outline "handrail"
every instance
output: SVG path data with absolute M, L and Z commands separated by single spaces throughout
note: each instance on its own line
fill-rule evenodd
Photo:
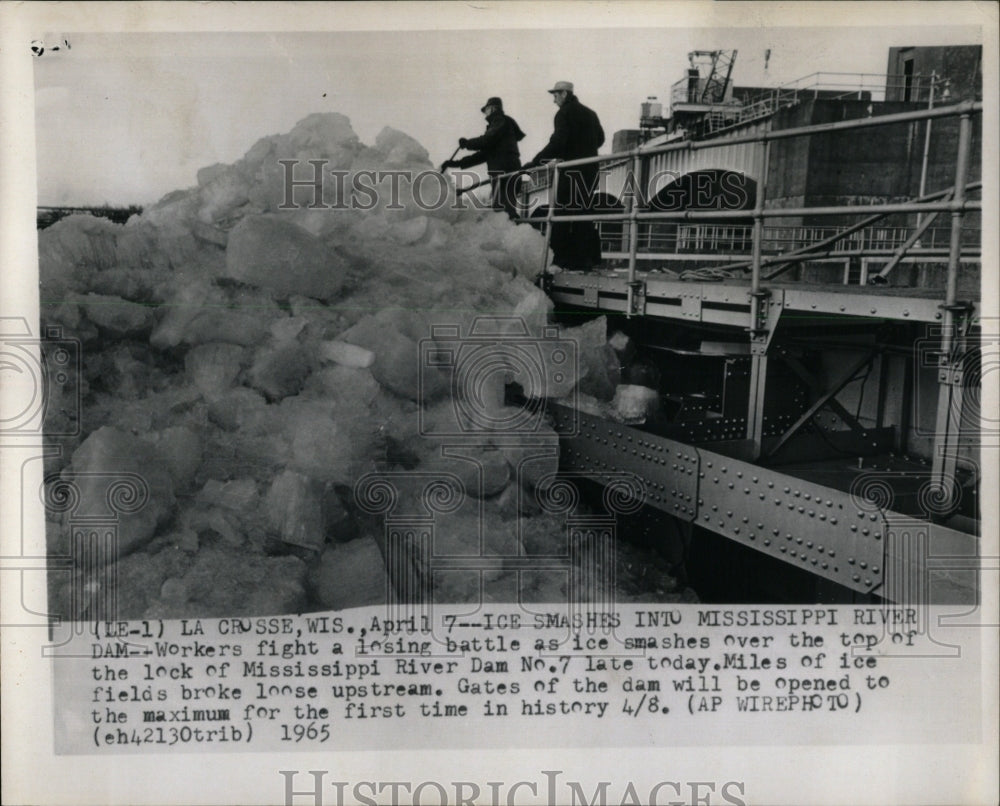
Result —
M 687 140 L 651 146 L 645 145 L 624 151 L 592 157 L 550 162 L 540 167 L 527 169 L 523 168 L 497 175 L 456 191 L 460 195 L 487 184 L 493 179 L 504 179 L 523 174 L 552 170 L 552 165 L 559 164 L 560 170 L 614 160 L 623 163 L 633 156 L 650 156 L 686 149 L 695 150 L 717 148 L 746 143 L 764 142 L 829 132 L 891 125 L 898 123 L 925 120 L 970 114 L 981 114 L 983 110 L 983 101 L 965 101 L 954 105 L 846 120 L 720 139 L 694 142 Z

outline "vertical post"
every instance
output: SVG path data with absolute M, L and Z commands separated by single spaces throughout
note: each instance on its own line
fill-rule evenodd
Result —
M 925 137 L 923 153 L 918 197 L 921 198 L 926 194 L 926 185 L 929 157 L 929 151 L 931 138 L 932 120 L 928 119 L 925 125 Z M 933 108 L 935 87 L 936 83 L 936 72 L 932 71 L 930 79 L 928 106 L 929 110 Z M 918 211 L 916 219 L 916 225 L 919 230 L 922 220 L 922 214 Z M 919 240 L 917 243 L 919 247 Z
M 960 205 L 964 202 L 971 136 L 971 117 L 969 113 L 961 114 L 955 178 L 954 197 L 955 206 L 952 212 L 945 299 L 942 306 L 944 314 L 938 377 L 939 393 L 937 406 L 931 483 L 936 486 L 940 495 L 954 495 L 956 491 L 954 476 L 957 464 L 957 452 L 959 432 L 961 426 L 963 399 L 963 364 L 965 349 L 964 316 L 958 316 L 966 307 L 957 303 L 957 277 L 960 264 L 962 230 L 964 211 Z
M 626 318 L 631 318 L 635 291 L 635 278 L 637 258 L 638 238 L 638 222 L 636 216 L 638 209 L 636 197 L 638 193 L 639 182 L 642 176 L 642 155 L 637 151 L 632 160 L 629 169 L 632 173 L 633 187 L 636 191 L 629 200 L 629 243 Z M 645 188 L 642 194 L 646 194 Z
M 543 286 L 547 287 L 548 273 L 548 254 L 550 247 L 552 235 L 553 217 L 556 203 L 559 172 L 558 164 L 553 167 L 552 178 L 549 189 L 549 203 L 546 218 L 546 228 L 543 247 L 542 260 L 542 274 Z
M 755 199 L 752 250 L 749 331 L 751 347 L 751 373 L 747 417 L 747 439 L 752 442 L 752 459 L 757 460 L 762 453 L 764 408 L 768 359 L 767 354 L 769 338 L 764 326 L 767 320 L 766 303 L 767 291 L 761 289 L 762 249 L 764 220 L 763 215 L 770 155 L 770 141 L 764 141 L 760 175 Z

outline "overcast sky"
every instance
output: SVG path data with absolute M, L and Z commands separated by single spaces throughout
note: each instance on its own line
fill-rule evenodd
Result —
M 384 125 L 405 131 L 423 144 L 436 164 L 450 156 L 458 137 L 479 135 L 485 126 L 479 108 L 488 96 L 499 95 L 528 136 L 521 144 L 525 161 L 547 142 L 556 108 L 545 90 L 558 80 L 574 81 L 581 100 L 598 112 L 608 136 L 607 151 L 614 130 L 637 127 L 640 103 L 650 94 L 665 100 L 670 85 L 684 76 L 689 49 L 737 49 L 734 79 L 740 85 L 778 85 L 818 71 L 884 74 L 890 45 L 980 44 L 982 32 L 974 26 L 792 28 L 755 26 L 738 28 L 703 25 L 687 27 L 312 32 L 304 33 L 45 33 L 48 42 L 67 37 L 72 49 L 47 52 L 35 61 L 38 204 L 150 203 L 173 189 L 194 185 L 197 169 L 216 162 L 235 162 L 259 137 L 289 131 L 298 120 L 313 112 L 338 111 L 348 116 L 362 141 L 370 144 Z M 572 20 L 571 4 L 562 4 Z

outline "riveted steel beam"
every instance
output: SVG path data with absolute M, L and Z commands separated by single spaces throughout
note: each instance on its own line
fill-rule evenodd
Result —
M 786 473 L 647 433 L 637 429 L 553 404 L 548 409 L 561 439 L 561 467 L 598 480 L 609 472 L 631 472 L 644 480 L 646 505 L 860 593 L 879 595 L 891 600 L 912 600 L 914 580 L 921 581 L 938 560 L 943 572 L 950 572 L 948 601 L 974 600 L 975 593 L 966 576 L 956 580 L 955 562 L 966 572 L 977 568 L 977 538 L 886 509 L 849 493 Z M 914 533 L 927 535 L 915 550 L 907 538 Z M 887 585 L 886 565 L 895 575 Z M 932 555 L 930 566 L 921 565 L 923 557 Z
M 766 302 L 768 308 L 775 306 L 785 317 L 785 325 L 815 327 L 818 321 L 832 325 L 848 317 L 857 317 L 935 323 L 943 319 L 939 300 L 896 293 L 882 294 L 868 287 L 861 293 L 846 286 L 844 291 L 806 288 L 772 287 Z M 637 277 L 645 282 L 645 312 L 650 317 L 745 328 L 750 308 L 749 285 L 744 281 L 733 280 L 710 283 L 702 283 L 660 279 L 654 274 L 637 273 Z M 625 276 L 607 276 L 569 272 L 563 272 L 552 277 L 551 296 L 556 303 L 621 313 L 627 312 L 628 286 Z M 973 301 L 968 309 L 974 313 L 978 307 Z

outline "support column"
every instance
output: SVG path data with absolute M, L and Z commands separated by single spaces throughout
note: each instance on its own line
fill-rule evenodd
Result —
M 639 314 L 644 313 L 644 287 L 641 294 L 643 304 L 640 311 L 636 304 L 638 287 L 643 284 L 635 278 L 637 259 L 638 237 L 638 222 L 636 216 L 638 209 L 637 199 L 638 191 L 636 190 L 630 197 L 628 213 L 629 239 L 626 318 L 631 318 L 633 314 Z M 632 161 L 630 168 L 633 180 L 633 188 L 637 189 L 642 173 L 642 156 L 637 152 Z
M 964 364 L 969 306 L 957 302 L 957 285 L 961 251 L 961 240 L 964 211 L 960 205 L 964 203 L 971 137 L 971 115 L 965 112 L 960 119 L 960 124 L 954 192 L 955 207 L 952 211 L 946 293 L 942 308 L 944 313 L 938 373 L 939 390 L 934 437 L 931 483 L 936 488 L 938 496 L 957 497 L 957 483 L 955 478 L 960 430 L 962 423 Z
M 761 277 L 765 196 L 769 163 L 770 142 L 764 142 L 763 147 L 762 163 L 755 202 L 753 232 L 750 299 L 750 321 L 748 329 L 751 348 L 751 373 L 747 417 L 747 439 L 752 442 L 752 459 L 756 461 L 761 456 L 763 441 L 763 425 L 768 357 L 769 338 L 766 326 L 767 318 L 767 298 L 770 293 L 761 287 Z

